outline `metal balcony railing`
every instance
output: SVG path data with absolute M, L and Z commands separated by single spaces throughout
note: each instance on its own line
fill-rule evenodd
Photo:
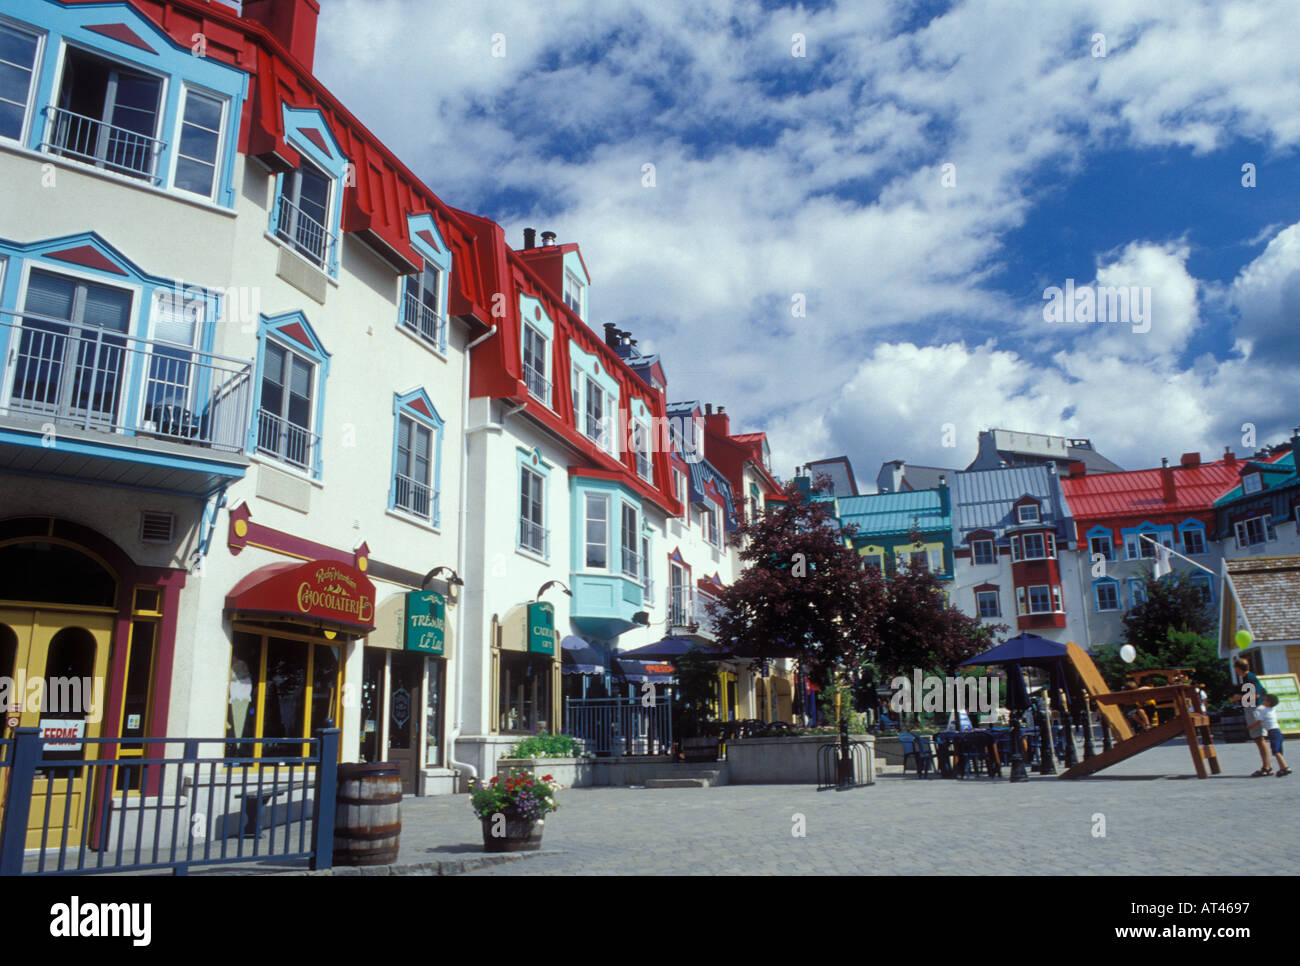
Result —
M 158 158 L 166 143 L 161 140 L 51 105 L 44 108 L 47 117 L 46 134 L 41 147 L 51 153 L 72 158 L 133 177 L 144 179 L 155 185 L 162 182 L 157 172 Z
M 293 245 L 298 252 L 321 267 L 333 271 L 338 238 L 321 223 L 283 196 L 279 201 L 276 235 Z
M 667 600 L 668 622 L 670 628 L 689 628 L 694 623 L 693 619 L 692 602 L 689 588 L 683 587 L 670 587 Z
M 441 349 L 445 343 L 445 328 L 448 320 L 413 294 L 405 294 L 403 324 L 409 330 L 434 346 Z
M 641 578 L 640 564 L 641 560 L 639 554 L 635 551 L 624 547 L 622 550 L 622 571 L 624 575 L 640 582 Z
M 551 382 L 544 377 L 542 372 L 531 366 L 525 364 L 523 368 L 526 385 L 530 394 L 541 401 L 549 408 L 551 404 Z
M 519 533 L 519 547 L 549 559 L 549 531 L 540 525 L 521 517 Z
M 436 522 L 438 518 L 438 494 L 426 483 L 422 483 L 402 474 L 398 473 L 395 479 L 394 503 L 398 507 L 428 522 Z
M 648 560 L 646 561 L 644 571 L 647 575 L 643 582 L 643 600 L 648 603 L 653 601 L 654 597 L 654 583 L 653 578 L 649 576 Z
M 314 470 L 314 459 L 320 440 L 319 435 L 264 409 L 259 409 L 257 416 L 257 452 L 274 457 L 300 469 Z
M 36 415 L 60 425 L 164 439 L 231 452 L 243 451 L 251 398 L 251 363 L 37 314 L 0 310 L 0 331 L 5 331 L 11 349 L 4 376 L 11 389 L 8 411 Z

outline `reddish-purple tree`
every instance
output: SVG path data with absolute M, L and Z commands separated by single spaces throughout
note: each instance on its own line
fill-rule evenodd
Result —
M 711 613 L 719 642 L 739 655 L 761 658 L 793 657 L 816 683 L 826 684 L 836 668 L 854 669 L 877 649 L 887 595 L 884 581 L 874 569 L 863 568 L 859 557 L 846 542 L 856 528 L 841 526 L 833 516 L 833 504 L 809 499 L 791 482 L 779 498 L 769 500 L 766 508 L 753 519 L 741 519 L 736 534 L 744 542 L 739 557 L 746 566 L 739 577 L 721 594 Z

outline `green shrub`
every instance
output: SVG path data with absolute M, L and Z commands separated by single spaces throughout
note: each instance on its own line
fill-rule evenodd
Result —
M 512 759 L 566 757 L 579 757 L 581 752 L 576 738 L 566 735 L 553 735 L 543 732 L 524 739 L 512 747 L 506 757 Z

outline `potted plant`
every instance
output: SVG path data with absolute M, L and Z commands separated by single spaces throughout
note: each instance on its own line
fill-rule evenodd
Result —
M 484 847 L 487 852 L 535 851 L 540 849 L 545 815 L 558 808 L 553 776 L 545 775 L 539 778 L 523 773 L 513 773 L 505 778 L 493 777 L 486 783 L 470 782 L 471 806 L 482 822 Z

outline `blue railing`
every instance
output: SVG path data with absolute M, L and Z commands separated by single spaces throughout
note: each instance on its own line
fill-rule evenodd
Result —
M 658 695 L 644 699 L 638 697 L 614 698 L 565 699 L 564 733 L 582 739 L 587 751 L 600 755 L 636 756 L 647 755 L 653 756 L 670 754 L 673 745 L 671 696 Z
M 170 869 L 182 876 L 192 867 L 305 859 L 312 870 L 332 866 L 340 730 L 330 727 L 305 740 L 160 738 L 84 738 L 84 754 L 112 755 L 124 743 L 151 754 L 138 757 L 67 757 L 66 751 L 46 754 L 37 728 L 20 728 L 0 745 L 0 804 L 4 809 L 0 833 L 0 874 L 71 875 Z M 167 745 L 182 747 L 181 756 L 167 755 Z M 261 746 L 262 758 L 250 756 L 255 746 Z M 299 758 L 282 753 L 298 748 Z

